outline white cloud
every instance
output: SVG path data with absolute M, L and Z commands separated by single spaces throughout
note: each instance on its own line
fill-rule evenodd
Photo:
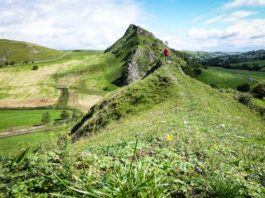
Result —
M 256 13 L 255 12 L 249 11 L 236 11 L 229 14 L 226 14 L 226 13 L 215 17 L 207 20 L 203 23 L 207 25 L 213 24 L 219 22 L 231 22 L 236 21 L 241 19 L 252 15 Z
M 186 36 L 182 36 L 178 35 L 168 37 L 164 36 L 164 39 L 168 40 L 171 47 L 179 50 L 214 51 L 244 51 L 256 49 L 263 49 L 265 45 L 265 19 L 252 19 L 250 20 L 242 20 L 235 22 L 231 24 L 225 28 L 191 28 Z
M 94 0 L 78 0 L 74 1 L 68 0 L 34 0 L 30 1 L 24 0 L 1 0 L 0 13 L 0 37 L 5 38 L 30 41 L 51 47 L 62 49 L 84 48 L 99 49 L 105 49 L 123 34 L 126 28 L 132 23 L 142 24 L 145 14 L 141 5 L 134 0 L 106 0 L 102 1 Z
M 206 21 L 205 24 L 207 24 L 207 25 L 215 23 L 221 21 L 223 19 L 227 16 L 227 14 L 223 14 L 218 16 L 217 16 Z
M 228 9 L 235 8 L 243 6 L 265 6 L 265 0 L 234 0 L 230 2 L 225 4 L 224 7 L 224 8 Z

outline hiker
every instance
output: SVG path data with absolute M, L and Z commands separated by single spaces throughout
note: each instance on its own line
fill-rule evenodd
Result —
M 167 48 L 164 49 L 165 62 L 167 62 L 168 58 L 168 57 L 170 54 L 169 49 Z

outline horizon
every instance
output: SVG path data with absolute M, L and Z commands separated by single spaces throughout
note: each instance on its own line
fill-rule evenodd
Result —
M 146 0 L 109 0 L 102 2 L 98 2 L 95 0 L 79 0 L 74 3 L 66 0 L 53 1 L 35 0 L 28 2 L 25 0 L 0 0 L 2 5 L 0 9 L 1 13 L 0 20 L 0 39 L 4 39 L 24 41 L 38 44 L 51 48 L 62 50 L 84 49 L 91 50 L 104 50 L 122 36 L 130 24 L 136 24 L 151 32 L 158 38 L 164 41 L 168 41 L 170 47 L 178 50 L 193 51 L 216 52 L 245 52 L 255 50 L 264 49 L 265 43 L 265 0 L 220 0 L 214 1 L 206 0 L 199 2 L 190 0 L 183 2 L 179 0 L 152 1 Z

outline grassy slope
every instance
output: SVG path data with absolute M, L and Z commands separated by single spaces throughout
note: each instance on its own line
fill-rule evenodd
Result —
M 236 70 L 220 68 L 210 67 L 208 69 L 204 70 L 200 76 L 198 76 L 198 80 L 199 80 L 207 84 L 214 84 L 219 88 L 235 88 L 239 85 L 243 84 L 244 83 L 250 83 L 254 85 L 255 84 L 259 82 L 265 81 L 265 73 L 263 72 L 258 72 L 243 70 Z M 249 79 L 252 78 L 252 80 Z
M 0 64 L 4 64 L 5 62 L 4 58 L 2 57 L 6 58 L 6 61 L 14 61 L 17 63 L 22 63 L 26 61 L 37 61 L 51 59 L 61 56 L 64 53 L 59 51 L 51 49 L 41 46 L 30 43 L 19 41 L 6 40 L 2 39 L 4 40 L 0 40 Z
M 94 99 L 98 100 L 103 95 L 116 88 L 111 83 L 119 74 L 120 68 L 122 63 L 111 54 L 105 54 L 99 51 L 83 51 L 81 52 L 74 52 L 59 60 L 38 64 L 39 69 L 35 71 L 32 71 L 32 64 L 27 64 L 16 67 L 4 68 L 0 69 L 0 106 L 4 107 L 7 106 L 11 107 L 18 106 L 43 106 L 55 104 L 61 92 L 56 87 L 66 87 L 70 88 L 70 105 L 80 108 L 86 111 L 89 107 L 95 103 Z M 89 106 L 87 100 L 91 101 Z M 31 79 L 27 77 L 31 75 Z
M 204 84 L 181 73 L 179 69 L 172 65 L 167 65 L 160 68 L 144 80 L 130 85 L 119 90 L 107 96 L 102 102 L 95 116 L 123 113 L 118 121 L 112 115 L 106 126 L 101 127 L 96 133 L 91 134 L 90 138 L 79 141 L 72 145 L 73 149 L 69 151 L 69 145 L 63 145 L 64 150 L 54 150 L 46 154 L 27 154 L 19 163 L 10 161 L 0 161 L 3 167 L 0 171 L 0 175 L 3 179 L 0 187 L 4 196 L 9 192 L 14 196 L 52 195 L 81 197 L 85 195 L 95 197 L 220 197 L 242 197 L 246 196 L 261 197 L 265 194 L 263 179 L 265 174 L 264 163 L 265 135 L 265 127 L 264 120 L 255 112 L 240 104 L 229 95 L 224 94 Z M 167 133 L 172 134 L 173 138 L 164 138 Z M 134 111 L 127 114 L 130 109 Z M 34 175 L 30 174 L 34 171 Z
M 23 151 L 28 148 L 35 149 L 39 147 L 42 147 L 46 149 L 51 149 L 56 143 L 57 139 L 61 134 L 65 133 L 68 129 L 67 129 L 63 126 L 58 128 L 51 130 L 47 132 L 39 132 L 26 134 L 2 138 L 0 138 L 0 156 L 6 156 L 4 157 L 11 156 L 15 156 Z
M 42 115 L 46 112 L 49 112 L 51 116 L 51 120 L 54 120 L 59 118 L 60 116 L 60 112 L 62 111 L 50 110 L 0 110 L 0 132 L 5 130 L 12 129 L 20 128 L 24 128 L 38 124 L 41 122 Z

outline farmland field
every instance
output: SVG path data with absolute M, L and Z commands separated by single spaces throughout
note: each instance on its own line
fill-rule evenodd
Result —
M 121 64 L 112 54 L 105 54 L 100 51 L 82 51 L 80 52 L 73 52 L 60 59 L 52 61 L 37 64 L 39 69 L 35 70 L 31 70 L 34 64 L 25 64 L 2 68 L 0 70 L 0 107 L 33 107 L 55 105 L 60 95 L 60 91 L 58 88 L 64 87 L 69 88 L 71 100 L 69 100 L 69 104 L 82 110 L 87 110 L 84 106 L 84 99 L 89 100 L 89 104 L 92 105 L 105 94 L 117 88 L 110 83 L 119 75 L 119 71 Z
M 235 88 L 240 85 L 244 83 L 249 83 L 253 85 L 265 81 L 265 72 L 257 72 L 244 70 L 228 69 L 216 67 L 208 67 L 208 69 L 203 70 L 202 74 L 198 76 L 198 80 L 199 80 L 207 84 L 213 85 L 217 87 L 218 88 Z
M 32 126 L 40 123 L 41 121 L 42 116 L 45 112 L 49 112 L 52 120 L 58 119 L 60 116 L 61 111 L 55 110 L 0 110 L 0 132 L 2 131 L 20 128 L 24 128 Z

